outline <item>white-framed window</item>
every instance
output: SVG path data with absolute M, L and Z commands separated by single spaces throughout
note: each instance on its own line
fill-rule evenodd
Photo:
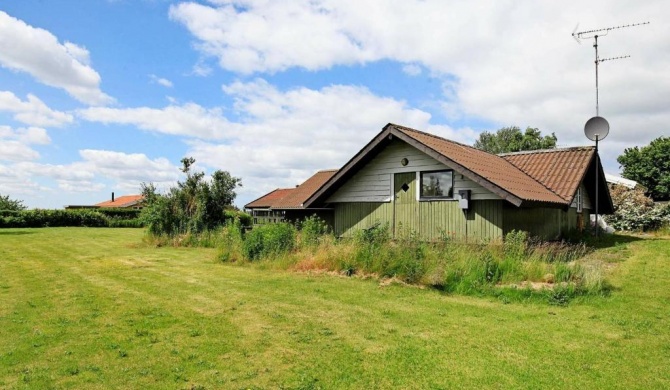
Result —
M 582 212 L 583 202 L 582 195 L 582 191 L 581 187 L 577 189 L 577 192 L 575 197 L 576 205 L 577 212 L 580 213 Z
M 438 171 L 424 171 L 420 172 L 420 199 L 453 199 L 454 176 L 452 170 L 440 170 Z

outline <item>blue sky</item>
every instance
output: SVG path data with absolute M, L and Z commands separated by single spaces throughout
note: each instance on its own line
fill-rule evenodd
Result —
M 631 59 L 603 63 L 601 70 L 601 115 L 609 119 L 612 130 L 600 148 L 606 172 L 618 173 L 616 158 L 627 147 L 645 144 L 658 136 L 668 135 L 670 79 L 666 70 L 670 52 L 667 23 L 670 6 L 663 1 L 648 1 L 641 5 L 624 1 L 588 2 L 567 1 L 552 5 L 527 1 L 384 1 L 322 0 L 277 2 L 257 0 L 168 1 L 145 0 L 23 1 L 0 3 L 0 194 L 23 200 L 29 207 L 58 208 L 70 204 L 92 204 L 108 199 L 112 190 L 118 195 L 139 193 L 140 182 L 153 182 L 164 190 L 180 179 L 179 159 L 193 155 L 200 170 L 224 169 L 243 179 L 236 204 L 241 205 L 275 188 L 295 186 L 319 169 L 339 168 L 388 122 L 394 122 L 471 144 L 480 132 L 512 125 L 537 127 L 545 133 L 556 133 L 560 146 L 587 145 L 582 124 L 595 113 L 592 41 L 578 45 L 569 35 L 578 21 L 582 30 L 650 20 L 651 25 L 613 31 L 601 40 L 601 58 L 630 53 Z

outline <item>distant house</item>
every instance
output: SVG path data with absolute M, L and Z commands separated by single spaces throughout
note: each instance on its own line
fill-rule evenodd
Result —
M 559 237 L 572 230 L 583 228 L 594 205 L 596 171 L 599 179 L 599 213 L 610 214 L 613 208 L 602 167 L 596 161 L 594 147 L 566 148 L 495 155 L 427 133 L 394 124 L 389 124 L 338 171 L 323 171 L 318 181 L 313 177 L 296 189 L 278 190 L 288 192 L 276 194 L 281 200 L 264 202 L 272 193 L 247 205 L 249 209 L 288 212 L 295 206 L 304 215 L 319 209 L 332 213 L 332 225 L 337 236 L 349 236 L 356 230 L 370 227 L 377 223 L 388 223 L 395 236 L 411 229 L 425 239 L 435 239 L 444 235 L 485 240 L 498 239 L 511 230 L 525 230 L 536 236 L 551 239 Z M 309 189 L 299 190 L 312 179 Z M 253 208 L 255 202 L 264 207 Z
M 634 180 L 626 179 L 622 177 L 606 173 L 605 176 L 607 183 L 615 185 L 620 185 L 625 187 L 629 189 L 640 189 L 646 192 L 647 188 L 643 186 Z
M 304 206 L 304 202 L 329 179 L 337 172 L 337 169 L 319 171 L 304 182 L 294 188 L 279 188 L 249 203 L 244 206 L 252 216 L 254 225 L 276 222 L 295 222 L 315 214 L 325 221 L 332 225 L 333 221 L 333 210 L 330 208 L 313 207 L 307 210 Z
M 99 208 L 114 208 L 137 209 L 141 209 L 144 204 L 144 199 L 143 195 L 128 195 L 117 197 L 116 198 L 114 192 L 112 192 L 111 199 L 103 202 L 98 203 L 94 205 L 71 205 L 64 207 L 67 209 Z

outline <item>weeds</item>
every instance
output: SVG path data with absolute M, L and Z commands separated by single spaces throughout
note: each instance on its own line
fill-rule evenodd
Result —
M 602 264 L 583 265 L 578 261 L 593 251 L 585 243 L 540 242 L 529 239 L 525 232 L 513 231 L 507 234 L 504 240 L 487 243 L 469 243 L 460 241 L 445 233 L 444 239 L 436 242 L 424 242 L 415 232 L 401 229 L 396 239 L 392 239 L 389 224 L 378 224 L 355 233 L 353 238 L 337 240 L 329 231 L 326 224 L 315 215 L 299 223 L 300 230 L 288 223 L 265 224 L 245 233 L 238 218 L 228 223 L 223 228 L 195 235 L 182 235 L 173 245 L 218 247 L 218 258 L 224 262 L 260 262 L 262 268 L 289 269 L 304 272 L 318 271 L 323 272 L 334 271 L 347 276 L 358 274 L 392 279 L 406 283 L 433 287 L 449 293 L 499 296 L 501 290 L 515 290 L 503 293 L 506 300 L 538 296 L 553 304 L 564 304 L 578 295 L 605 295 L 609 288 L 604 278 Z

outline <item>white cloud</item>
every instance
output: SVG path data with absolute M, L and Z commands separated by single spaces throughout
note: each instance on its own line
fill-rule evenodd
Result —
M 108 179 L 113 179 L 121 183 L 132 182 L 136 187 L 142 182 L 148 182 L 163 183 L 176 181 L 179 174 L 179 169 L 164 158 L 151 159 L 144 154 L 138 153 L 131 154 L 113 151 L 85 149 L 80 151 L 80 155 L 85 163 L 90 166 L 92 171 Z
M 211 74 L 212 70 L 212 68 L 203 61 L 205 60 L 200 60 L 193 66 L 192 70 L 192 74 L 202 77 L 205 77 Z
M 0 184 L 11 193 L 34 195 L 39 191 L 53 192 L 52 188 L 42 186 L 38 183 L 46 179 L 55 181 L 59 189 L 67 193 L 98 192 L 106 188 L 108 183 L 114 189 L 131 193 L 139 193 L 141 182 L 154 182 L 160 187 L 168 187 L 175 184 L 179 176 L 180 172 L 177 166 L 173 165 L 165 158 L 158 158 L 152 159 L 144 154 L 133 154 L 111 151 L 86 149 L 79 152 L 81 160 L 66 164 L 47 164 L 24 160 L 12 163 L 0 164 Z M 30 139 L 39 139 L 38 131 L 28 129 L 24 131 L 14 132 L 16 138 L 26 137 Z M 7 128 L 0 128 L 0 138 L 7 133 Z M 0 156 L 3 151 L 2 147 L 7 143 L 3 141 L 0 145 Z
M 149 75 L 151 81 L 162 86 L 169 88 L 173 87 L 173 83 L 169 80 L 164 78 L 161 78 L 153 74 Z
M 49 144 L 51 141 L 45 129 L 35 127 L 14 129 L 7 126 L 0 126 L 0 161 L 26 161 L 35 160 L 40 157 L 39 153 L 29 146 L 36 144 L 42 145 Z
M 27 145 L 16 140 L 3 140 L 0 144 L 0 160 L 13 161 L 33 160 L 39 158 L 39 153 Z
M 48 188 L 43 187 L 29 178 L 23 175 L 23 173 L 15 169 L 14 165 L 4 165 L 0 161 L 0 187 L 3 195 L 9 195 L 14 198 L 20 195 L 33 195 L 42 190 L 48 190 Z
M 171 105 L 162 109 L 158 109 L 146 107 L 118 109 L 114 108 L 96 107 L 80 110 L 76 113 L 85 120 L 107 124 L 123 124 L 136 126 L 140 129 L 168 134 L 213 139 L 224 137 L 228 122 L 219 108 L 208 109 L 193 103 L 189 103 L 181 105 Z
M 267 189 L 298 184 L 319 169 L 340 167 L 390 121 L 424 130 L 455 140 L 470 143 L 476 138 L 477 133 L 470 129 L 456 129 L 431 123 L 431 114 L 409 106 L 406 102 L 376 95 L 364 87 L 341 85 L 333 85 L 317 90 L 302 87 L 281 91 L 261 78 L 250 82 L 234 82 L 222 87 L 223 92 L 233 99 L 234 120 L 225 116 L 221 108 L 206 108 L 195 104 L 173 105 L 160 109 L 145 107 L 121 109 L 103 108 L 91 108 L 79 111 L 78 115 L 85 120 L 113 124 L 128 124 L 151 131 L 188 137 L 189 151 L 185 154 L 192 156 L 205 167 L 228 170 L 232 174 L 242 178 L 245 185 L 240 192 L 240 201 L 262 194 Z M 82 157 L 92 160 L 85 152 Z M 102 152 L 96 152 L 101 159 Z
M 660 0 L 643 2 L 605 1 L 584 2 L 575 0 L 556 2 L 512 2 L 420 0 L 374 0 L 362 2 L 355 0 L 304 0 L 289 3 L 260 0 L 210 1 L 209 5 L 185 1 L 170 8 L 170 18 L 186 26 L 197 41 L 197 48 L 203 55 L 217 58 L 221 68 L 241 73 L 276 72 L 296 67 L 314 71 L 341 65 L 366 64 L 386 59 L 406 65 L 404 71 L 411 75 L 419 67 L 444 81 L 444 113 L 453 119 L 476 118 L 500 127 L 505 125 L 534 126 L 546 132 L 556 132 L 560 142 L 567 144 L 587 144 L 582 132 L 584 122 L 595 114 L 592 41 L 578 46 L 569 35 L 576 22 L 581 21 L 582 30 L 650 20 L 652 25 L 612 31 L 599 41 L 601 58 L 631 53 L 631 59 L 602 63 L 600 72 L 601 114 L 610 120 L 612 131 L 607 142 L 644 144 L 663 133 L 670 116 L 664 97 L 670 95 L 670 78 L 666 69 L 670 54 L 670 25 L 662 21 L 670 18 L 670 3 Z M 621 148 L 607 152 L 620 154 Z
M 403 72 L 411 76 L 416 76 L 421 75 L 422 71 L 421 67 L 415 64 L 407 64 L 402 67 Z
M 290 187 L 300 183 L 319 169 L 339 168 L 389 122 L 393 122 L 415 127 L 452 139 L 472 143 L 477 133 L 469 129 L 454 129 L 433 124 L 429 113 L 411 107 L 405 102 L 389 98 L 377 96 L 364 87 L 335 85 L 316 90 L 305 88 L 298 88 L 282 91 L 263 80 L 259 79 L 249 83 L 237 82 L 223 86 L 224 92 L 235 99 L 234 107 L 241 119 L 227 127 L 234 136 L 226 143 L 215 143 L 198 140 L 187 141 L 191 148 L 188 153 L 207 166 L 227 170 L 243 179 L 244 186 L 240 191 L 240 201 L 244 202 L 277 187 Z
M 71 114 L 50 109 L 47 105 L 34 95 L 29 94 L 26 101 L 22 100 L 9 91 L 0 91 L 0 111 L 4 111 L 14 113 L 14 120 L 33 126 L 58 127 L 74 122 Z
M 76 99 L 84 103 L 92 105 L 98 105 L 110 103 L 114 100 L 100 90 L 101 77 L 90 65 L 89 53 L 86 49 L 71 42 L 60 43 L 57 38 L 49 31 L 31 26 L 20 20 L 0 10 L 0 64 L 4 67 L 14 70 L 28 73 L 41 82 L 47 85 L 63 89 Z

